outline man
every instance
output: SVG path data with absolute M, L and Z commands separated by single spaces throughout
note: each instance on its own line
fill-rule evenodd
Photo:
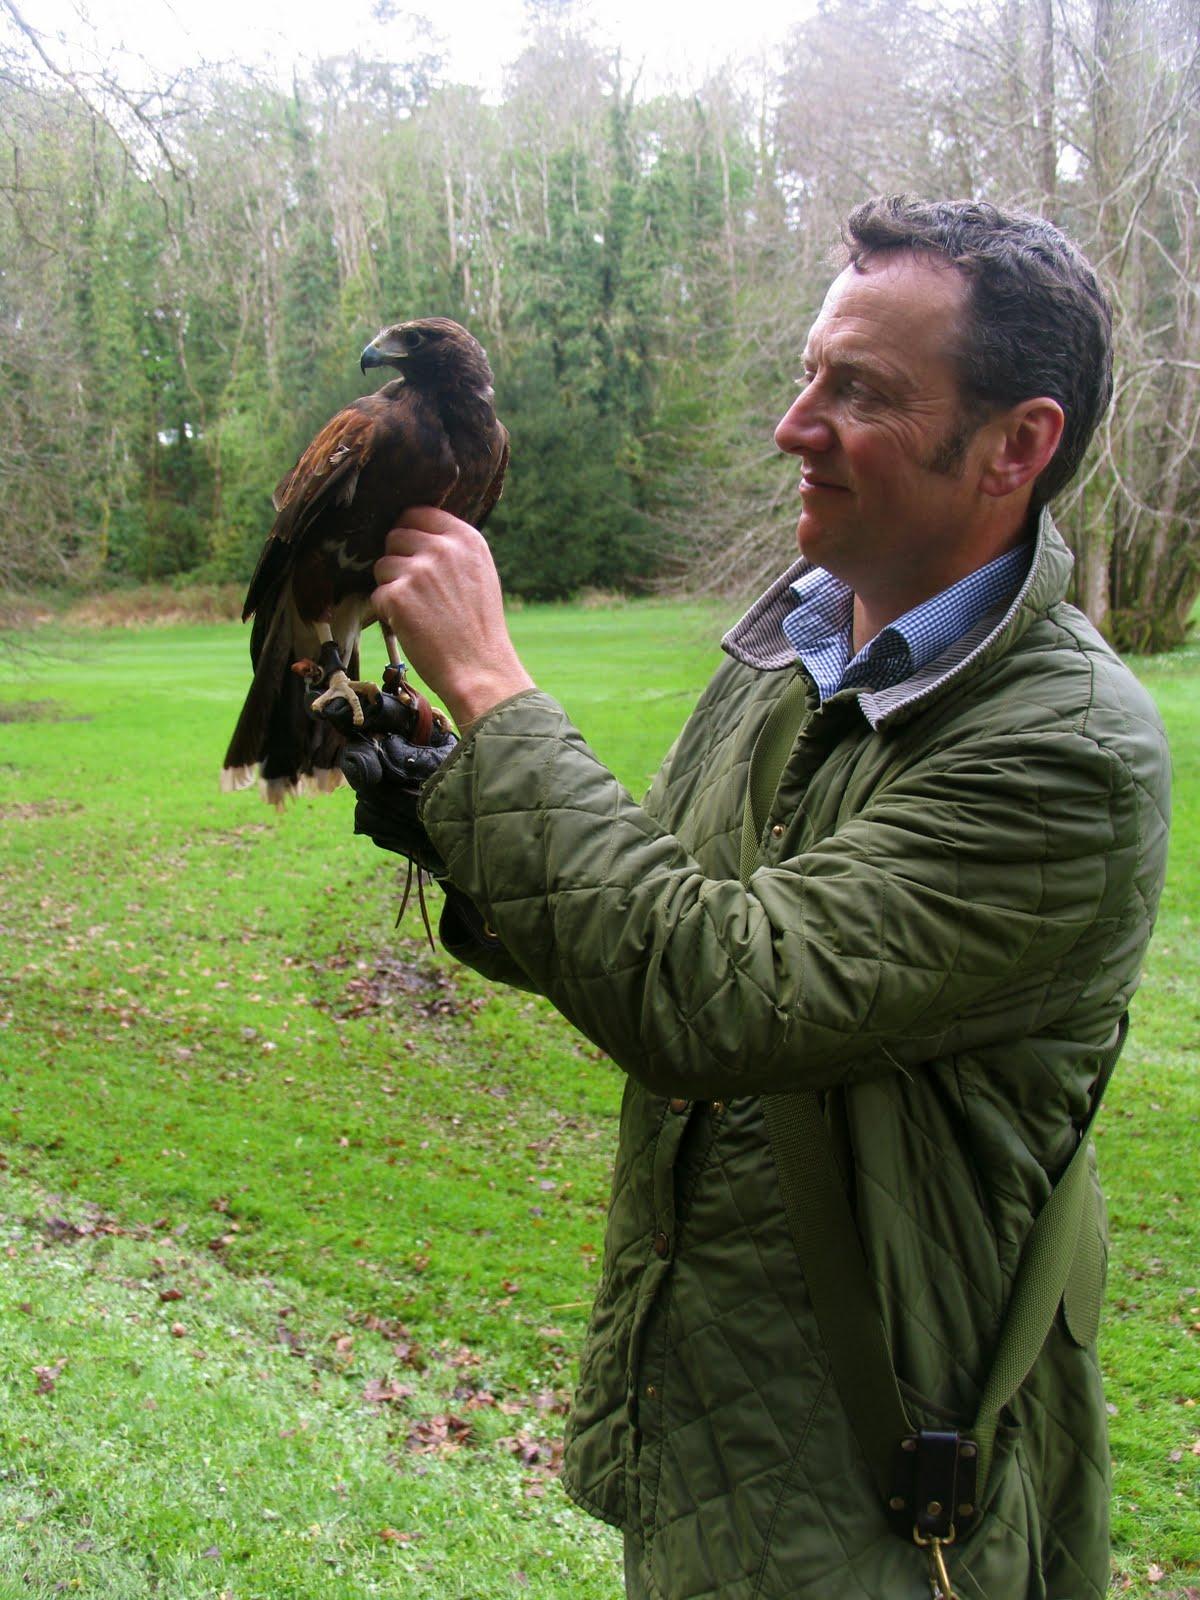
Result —
M 1162 729 L 1149 699 L 1081 615 L 1062 601 L 1071 561 L 1044 507 L 1075 471 L 1111 393 L 1108 308 L 1083 257 L 1048 223 L 979 205 L 878 200 L 848 219 L 848 262 L 831 287 L 804 350 L 804 382 L 775 437 L 800 463 L 800 559 L 725 638 L 727 654 L 641 807 L 631 800 L 524 669 L 506 632 L 495 572 L 482 537 L 438 511 L 420 510 L 390 536 L 375 602 L 465 737 L 422 794 L 421 816 L 452 885 L 442 933 L 450 948 L 491 976 L 541 991 L 627 1072 L 605 1262 L 568 1435 L 564 1481 L 577 1503 L 625 1531 L 627 1592 L 675 1600 L 899 1600 L 944 1591 L 999 1600 L 1100 1600 L 1108 1581 L 1108 1461 L 1093 1326 L 1060 1313 L 1003 1419 L 974 1531 L 933 1551 L 896 1535 L 863 1447 L 851 1376 L 836 1359 L 786 1215 L 767 1106 L 811 1100 L 843 1181 L 873 1305 L 912 1427 L 943 1439 L 975 1418 L 1029 1230 L 1078 1143 L 1097 1076 L 1137 981 L 1163 877 L 1168 780 Z M 765 803 L 743 836 L 747 774 L 760 733 L 785 696 L 797 705 Z

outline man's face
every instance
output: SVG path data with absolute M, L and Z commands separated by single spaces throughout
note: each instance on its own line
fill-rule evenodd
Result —
M 802 510 L 796 533 L 802 554 L 864 594 L 881 585 L 938 592 L 946 566 L 969 541 L 973 520 L 985 509 L 978 491 L 979 437 L 961 398 L 953 351 L 965 311 L 967 283 L 954 268 L 914 254 L 898 253 L 881 258 L 862 271 L 847 267 L 832 284 L 806 344 L 804 388 L 775 431 L 779 449 L 800 458 Z

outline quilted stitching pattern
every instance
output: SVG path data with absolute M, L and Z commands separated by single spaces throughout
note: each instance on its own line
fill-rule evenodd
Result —
M 1161 884 L 1168 810 L 1164 739 L 1151 703 L 1094 633 L 1046 587 L 1065 576 L 1059 545 L 1021 606 L 949 681 L 871 727 L 852 692 L 810 709 L 775 802 L 783 833 L 746 889 L 737 882 L 737 851 L 749 751 L 787 675 L 728 660 L 716 674 L 642 807 L 623 792 L 549 697 L 530 692 L 484 718 L 427 789 L 424 818 L 455 879 L 502 936 L 486 967 L 538 987 L 629 1072 L 606 1244 L 606 1264 L 568 1432 L 567 1486 L 581 1503 L 643 1541 L 645 1591 L 666 1600 L 871 1600 L 929 1593 L 923 1560 L 887 1531 L 829 1374 L 782 1212 L 757 1095 L 791 1086 L 819 1087 L 845 1167 L 897 1367 L 922 1415 L 970 1417 L 1028 1226 L 1069 1154 L 1094 1073 L 1094 1054 L 1135 987 Z M 987 1541 L 964 1545 L 955 1568 L 964 1592 L 1099 1600 L 1107 1581 L 1107 1452 L 1096 1358 L 1058 1328 L 1013 1406 L 1013 1429 L 999 1455 Z M 665 1094 L 727 1101 L 726 1109 L 667 1113 Z

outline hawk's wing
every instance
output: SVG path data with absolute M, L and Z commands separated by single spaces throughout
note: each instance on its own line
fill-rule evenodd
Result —
M 503 437 L 502 451 L 494 474 L 481 500 L 477 511 L 472 520 L 477 529 L 482 530 L 487 519 L 495 505 L 501 496 L 510 456 L 510 442 L 508 433 L 502 424 L 498 424 Z
M 373 454 L 378 423 L 366 410 L 351 405 L 334 416 L 313 439 L 290 472 L 281 479 L 272 496 L 277 515 L 250 582 L 243 611 L 245 621 L 274 590 L 294 559 L 294 548 L 319 514 L 332 506 L 349 507 L 353 501 L 360 473 Z

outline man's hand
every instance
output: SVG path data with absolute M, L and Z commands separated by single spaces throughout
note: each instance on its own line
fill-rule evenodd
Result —
M 488 545 L 476 528 L 432 506 L 407 510 L 404 524 L 389 532 L 385 554 L 374 566 L 377 587 L 371 599 L 377 615 L 392 628 L 416 673 L 446 707 L 461 730 L 504 699 L 534 685 L 517 655 L 504 620 L 500 583 Z

